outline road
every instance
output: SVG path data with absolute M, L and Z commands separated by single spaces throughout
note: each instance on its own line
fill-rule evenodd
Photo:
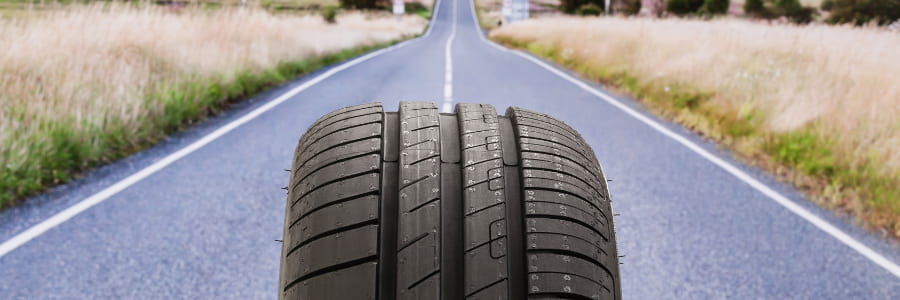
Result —
M 900 259 L 899 249 L 810 204 L 798 192 L 754 168 L 732 160 L 729 154 L 682 128 L 649 115 L 630 99 L 614 96 L 604 100 L 589 89 L 604 91 L 601 87 L 565 79 L 567 72 L 543 67 L 531 58 L 490 44 L 481 37 L 468 1 L 442 0 L 428 35 L 340 66 L 314 73 L 258 96 L 151 149 L 90 172 L 86 177 L 0 213 L 0 276 L 0 298 L 43 299 L 51 298 L 268 299 L 276 298 L 281 233 L 286 184 L 292 152 L 304 129 L 322 114 L 344 106 L 379 100 L 394 110 L 400 100 L 428 100 L 451 105 L 460 102 L 487 102 L 502 112 L 511 105 L 545 112 L 561 119 L 580 131 L 599 157 L 610 182 L 622 262 L 623 295 L 629 299 L 692 299 L 715 298 L 756 299 L 900 299 L 900 277 L 890 271 Z M 785 197 L 786 204 L 773 200 L 772 192 Z M 772 194 L 761 193 L 759 188 L 771 188 Z

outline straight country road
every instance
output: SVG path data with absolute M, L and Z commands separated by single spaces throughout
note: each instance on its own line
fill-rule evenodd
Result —
M 288 173 L 296 143 L 306 128 L 321 115 L 341 107 L 375 101 L 383 102 L 386 110 L 396 110 L 399 100 L 433 101 L 447 109 L 460 102 L 491 103 L 502 113 L 509 105 L 545 112 L 566 122 L 579 131 L 596 152 L 610 181 L 620 254 L 623 297 L 627 299 L 900 299 L 899 249 L 810 204 L 801 194 L 758 170 L 735 161 L 726 153 L 681 127 L 652 117 L 631 100 L 616 96 L 600 97 L 602 86 L 566 79 L 567 71 L 537 63 L 535 58 L 488 43 L 475 22 L 471 1 L 440 0 L 428 35 L 304 77 L 258 96 L 151 149 L 90 172 L 85 178 L 58 188 L 0 214 L 0 299 L 92 298 L 141 299 L 272 299 L 277 297 L 281 235 Z

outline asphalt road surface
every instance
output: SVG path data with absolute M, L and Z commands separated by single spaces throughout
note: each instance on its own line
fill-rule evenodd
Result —
M 798 192 L 755 169 L 733 161 L 729 154 L 682 128 L 648 115 L 630 99 L 599 96 L 603 88 L 564 78 L 569 73 L 539 65 L 534 58 L 491 45 L 482 38 L 468 1 L 442 0 L 428 35 L 305 77 L 243 103 L 228 112 L 177 135 L 151 149 L 89 173 L 85 178 L 61 187 L 0 214 L 0 299 L 97 298 L 271 299 L 276 297 L 281 235 L 286 183 L 293 150 L 302 132 L 319 116 L 340 107 L 374 101 L 384 102 L 386 109 L 395 110 L 400 100 L 426 100 L 451 105 L 460 102 L 490 102 L 502 113 L 508 105 L 538 110 L 560 118 L 581 132 L 598 156 L 609 179 L 613 200 L 622 266 L 623 295 L 630 299 L 692 299 L 715 298 L 756 299 L 900 299 L 899 249 L 810 204 Z

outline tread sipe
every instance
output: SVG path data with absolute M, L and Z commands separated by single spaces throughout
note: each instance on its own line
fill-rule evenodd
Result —
M 399 112 L 384 112 L 380 103 L 352 106 L 329 113 L 311 125 L 296 147 L 287 198 L 279 287 L 279 299 L 445 299 L 621 299 L 621 295 L 613 219 L 606 181 L 594 152 L 574 129 L 549 115 L 512 107 L 501 117 L 490 104 L 457 104 L 454 114 L 440 113 L 436 105 L 429 102 L 401 102 Z

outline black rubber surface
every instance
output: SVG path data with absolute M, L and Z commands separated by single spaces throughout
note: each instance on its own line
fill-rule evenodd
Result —
M 441 114 L 435 104 L 428 102 L 401 102 L 399 112 L 384 112 L 379 103 L 348 107 L 328 114 L 316 121 L 301 139 L 296 150 L 289 186 L 281 266 L 280 299 L 621 299 L 619 272 L 610 201 L 605 179 L 594 153 L 574 129 L 548 115 L 511 107 L 505 116 L 499 116 L 490 104 L 457 104 L 454 114 Z

